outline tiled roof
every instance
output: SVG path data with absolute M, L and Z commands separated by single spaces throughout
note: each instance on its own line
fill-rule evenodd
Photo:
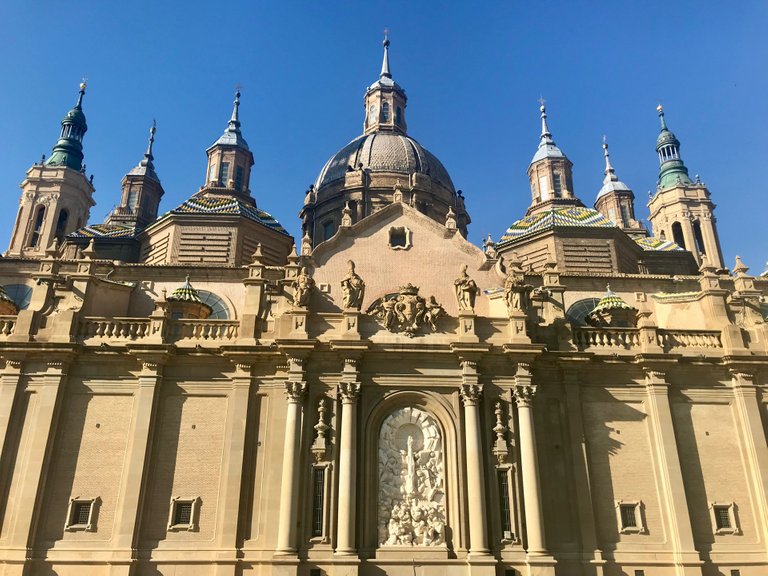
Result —
M 512 224 L 501 238 L 499 242 L 500 245 L 535 233 L 544 230 L 563 227 L 588 227 L 615 228 L 616 224 L 595 210 L 583 207 L 567 207 L 532 214 Z
M 634 308 L 630 306 L 619 296 L 609 290 L 599 301 L 590 314 L 604 310 L 617 309 L 624 309 L 633 310 Z
M 241 215 L 285 235 L 289 235 L 279 222 L 268 213 L 233 196 L 197 196 L 189 199 L 176 208 L 169 212 L 173 214 L 224 214 Z
M 110 224 L 95 224 L 88 225 L 69 234 L 68 236 L 74 238 L 129 238 L 135 236 L 135 229 L 132 227 Z
M 210 312 L 210 307 L 202 301 L 197 290 L 193 287 L 189 281 L 189 276 L 187 276 L 183 285 L 174 290 L 166 299 L 167 301 L 176 302 L 181 302 L 198 304 L 207 307 Z
M 633 237 L 633 239 L 643 250 L 650 251 L 683 251 L 683 249 L 673 241 L 666 240 L 654 237 Z

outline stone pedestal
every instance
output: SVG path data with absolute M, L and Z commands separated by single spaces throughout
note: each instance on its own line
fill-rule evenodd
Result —
M 289 323 L 288 329 L 290 330 L 288 337 L 292 339 L 303 339 L 308 337 L 307 325 L 308 319 L 308 310 L 300 308 L 295 308 L 285 313 Z
M 353 309 L 345 309 L 342 313 L 343 318 L 342 325 L 342 338 L 346 340 L 361 340 L 360 329 L 360 325 L 359 325 L 361 313 L 357 310 Z
M 476 315 L 471 311 L 460 311 L 458 317 L 459 326 L 458 329 L 458 336 L 460 341 L 465 342 L 479 342 L 479 338 L 476 334 L 475 324 L 476 320 Z
M 519 311 L 510 311 L 509 316 L 509 343 L 516 344 L 529 344 L 531 341 L 527 333 L 526 323 L 527 319 L 525 312 Z

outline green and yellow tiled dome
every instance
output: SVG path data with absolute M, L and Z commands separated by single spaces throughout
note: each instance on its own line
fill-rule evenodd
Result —
M 595 210 L 584 207 L 566 207 L 532 214 L 512 224 L 507 230 L 498 243 L 500 247 L 514 240 L 531 235 L 542 231 L 556 228 L 581 227 L 615 228 L 616 224 Z

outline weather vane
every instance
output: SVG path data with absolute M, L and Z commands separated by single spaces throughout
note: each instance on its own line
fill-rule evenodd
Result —
M 538 102 L 542 108 L 543 106 L 544 108 L 546 101 L 543 97 L 543 95 L 540 95 L 540 99 L 539 97 Z

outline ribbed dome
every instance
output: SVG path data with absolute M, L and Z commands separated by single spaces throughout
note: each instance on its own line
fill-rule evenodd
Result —
M 376 132 L 360 136 L 345 146 L 330 158 L 321 171 L 315 185 L 318 190 L 336 180 L 342 179 L 350 166 L 357 168 L 361 164 L 364 169 L 374 172 L 387 172 L 398 173 L 408 176 L 413 173 L 421 173 L 429 176 L 433 180 L 452 192 L 456 191 L 446 170 L 438 159 L 413 139 L 405 135 L 385 132 Z

